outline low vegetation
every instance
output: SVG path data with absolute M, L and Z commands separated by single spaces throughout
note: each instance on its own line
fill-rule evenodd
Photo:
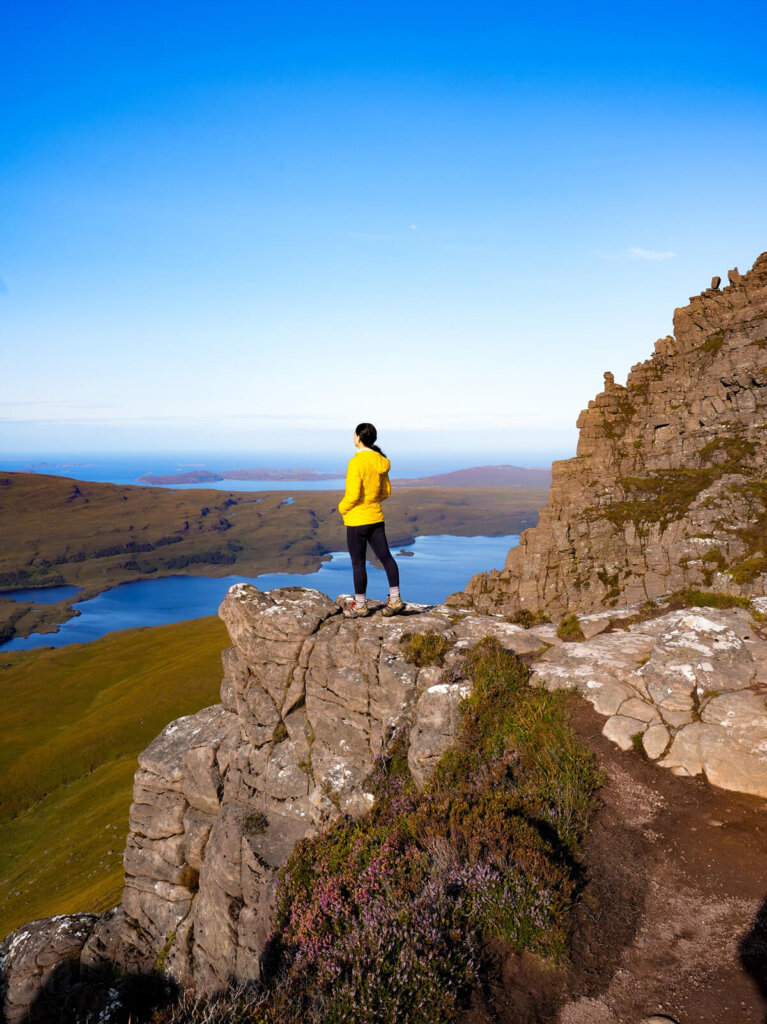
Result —
M 454 643 L 442 635 L 434 632 L 420 633 L 404 633 L 401 639 L 401 644 L 404 658 L 418 667 L 430 665 L 442 665 L 444 657 Z
M 537 626 L 547 624 L 551 621 L 545 613 L 541 610 L 520 609 L 511 616 L 507 616 L 507 621 L 512 624 L 515 624 L 527 629 Z
M 114 633 L 92 643 L 0 655 L 0 715 L 4 726 L 0 757 L 0 937 L 26 921 L 55 914 L 87 910 L 102 911 L 119 901 L 122 882 L 122 858 L 137 754 L 172 720 L 219 701 L 221 652 L 229 640 L 224 625 L 214 617 L 165 626 Z
M 590 509 L 591 518 L 605 518 L 621 529 L 631 522 L 646 531 L 648 524 L 658 524 L 662 529 L 670 523 L 682 519 L 699 494 L 727 474 L 749 474 L 748 464 L 755 453 L 755 444 L 741 437 L 720 437 L 706 444 L 697 454 L 702 466 L 657 471 L 646 476 L 621 477 L 619 482 L 626 496 L 625 500 Z
M 753 605 L 750 599 L 741 595 L 701 590 L 690 588 L 674 591 L 664 603 L 664 611 L 687 607 L 705 607 L 721 609 L 726 609 L 738 607 L 753 610 Z
M 484 640 L 468 656 L 460 675 L 473 679 L 472 695 L 464 701 L 458 741 L 443 757 L 426 788 L 418 792 L 408 773 L 403 738 L 395 739 L 391 756 L 379 759 L 371 779 L 377 802 L 363 819 L 340 821 L 323 834 L 299 843 L 279 877 L 275 922 L 268 950 L 269 980 L 265 987 L 210 1002 L 184 1003 L 156 1013 L 155 1024 L 237 1020 L 245 1024 L 297 1024 L 301 1022 L 372 1024 L 446 1024 L 457 1019 L 486 968 L 485 946 L 492 939 L 561 964 L 567 957 L 568 914 L 578 885 L 577 853 L 601 780 L 592 755 L 579 742 L 567 722 L 564 694 L 528 687 L 529 666 L 491 640 Z
M 564 641 L 583 641 L 585 637 L 579 622 L 577 615 L 573 613 L 564 617 L 557 628 L 557 636 Z

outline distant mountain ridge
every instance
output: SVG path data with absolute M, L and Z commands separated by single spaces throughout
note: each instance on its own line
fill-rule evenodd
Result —
M 416 478 L 397 479 L 392 482 L 396 486 L 453 486 L 472 487 L 495 486 L 531 486 L 545 488 L 549 486 L 551 481 L 551 469 L 526 468 L 509 465 L 487 465 Z

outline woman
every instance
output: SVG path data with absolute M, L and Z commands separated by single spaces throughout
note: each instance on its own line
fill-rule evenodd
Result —
M 366 551 L 368 543 L 385 569 L 390 589 L 387 602 L 382 611 L 385 616 L 395 615 L 404 609 L 405 605 L 400 596 L 398 566 L 390 551 L 386 537 L 381 502 L 390 496 L 391 490 L 388 474 L 391 463 L 375 443 L 377 436 L 376 428 L 371 423 L 360 423 L 354 432 L 354 443 L 358 451 L 348 464 L 345 494 L 339 506 L 347 532 L 347 544 L 352 563 L 355 592 L 355 599 L 343 613 L 347 618 L 365 617 L 371 614 L 366 597 L 367 582 Z

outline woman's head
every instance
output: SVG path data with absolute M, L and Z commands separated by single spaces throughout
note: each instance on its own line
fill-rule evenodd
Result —
M 383 455 L 382 451 L 375 443 L 377 439 L 377 431 L 374 425 L 370 423 L 360 423 L 355 430 L 355 439 L 359 440 L 360 444 L 365 447 L 373 450 Z

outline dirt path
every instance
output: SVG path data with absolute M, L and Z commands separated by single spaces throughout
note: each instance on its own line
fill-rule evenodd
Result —
M 584 847 L 590 876 L 581 898 L 574 937 L 572 972 L 545 971 L 530 957 L 504 956 L 498 949 L 495 979 L 465 1018 L 465 1024 L 637 1024 L 644 1021 L 675 1021 L 679 1024 L 767 1024 L 767 805 L 765 801 L 717 790 L 699 779 L 681 779 L 645 760 L 638 752 L 623 753 L 600 734 L 605 720 L 580 700 L 575 704 L 574 725 L 595 751 L 609 781 L 602 792 L 604 804 Z

